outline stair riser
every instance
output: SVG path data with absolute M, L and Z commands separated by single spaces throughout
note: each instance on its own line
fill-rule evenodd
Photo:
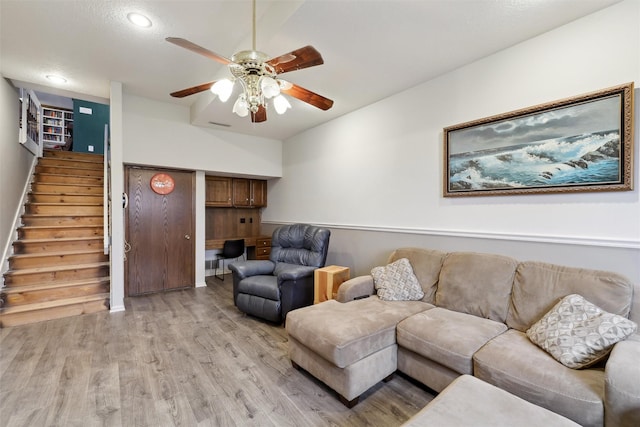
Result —
M 101 185 L 79 185 L 65 184 L 43 183 L 32 183 L 31 188 L 32 192 L 37 193 L 45 193 L 68 194 L 83 194 L 102 195 L 104 191 L 104 187 Z
M 44 150 L 43 156 L 40 160 L 53 158 L 58 159 L 66 159 L 74 161 L 81 160 L 87 162 L 99 163 L 102 164 L 103 162 L 103 154 L 96 154 L 73 152 L 57 150 Z
M 103 249 L 104 245 L 104 238 L 91 238 L 93 239 L 67 241 L 54 239 L 46 241 L 17 241 L 13 243 L 13 254 L 29 254 L 66 251 L 90 251 Z
M 100 267 L 95 267 L 79 269 L 73 269 L 51 272 L 37 272 L 17 275 L 9 274 L 5 274 L 5 284 L 8 286 L 19 286 L 53 282 L 62 282 L 71 280 L 92 279 L 108 276 L 109 274 L 109 266 L 98 266 Z
M 95 283 L 85 285 L 77 286 L 62 287 L 53 289 L 38 290 L 15 293 L 8 293 L 5 297 L 6 304 L 13 306 L 19 305 L 39 303 L 49 301 L 53 301 L 58 299 L 71 298 L 82 296 L 94 295 L 109 292 L 109 282 Z
M 103 205 L 78 205 L 56 204 L 48 205 L 50 204 L 27 204 L 24 211 L 29 214 L 60 215 L 103 215 Z
M 103 196 L 100 194 L 93 195 L 79 194 L 53 194 L 31 193 L 29 196 L 29 202 L 34 203 L 74 203 L 103 204 Z
M 101 169 L 93 169 L 81 167 L 68 167 L 52 165 L 37 165 L 35 171 L 38 173 L 54 174 L 63 175 L 79 176 L 83 177 L 87 176 L 96 177 L 102 177 L 105 172 Z
M 21 228 L 18 229 L 18 235 L 20 239 L 47 239 L 79 237 L 102 237 L 104 233 L 103 227 L 99 226 L 90 226 L 86 227 L 80 227 L 60 229 L 52 228 L 37 228 L 39 229 Z
M 26 226 L 50 226 L 48 227 L 73 225 L 80 226 L 98 226 L 102 227 L 104 223 L 104 219 L 103 214 L 99 216 L 44 216 L 40 217 L 26 216 L 22 216 L 22 224 Z
M 0 317 L 1 327 L 7 327 L 67 317 L 109 310 L 109 299 L 95 301 L 72 305 L 45 309 L 28 312 L 9 314 L 4 314 Z
M 11 270 L 55 266 L 83 264 L 98 262 L 105 262 L 109 260 L 108 256 L 101 252 L 94 253 L 88 252 L 90 253 L 83 253 L 59 255 L 45 255 L 47 254 L 25 257 L 15 256 L 9 257 L 9 265 Z
M 85 184 L 96 185 L 101 186 L 103 182 L 103 178 L 93 177 L 82 177 L 61 175 L 51 174 L 34 174 L 34 182 L 39 183 L 76 183 L 80 180 Z
M 39 159 L 37 166 L 54 167 L 66 167 L 88 169 L 99 170 L 103 170 L 104 166 L 103 162 L 88 161 L 81 159 L 70 159 L 50 157 L 44 157 Z

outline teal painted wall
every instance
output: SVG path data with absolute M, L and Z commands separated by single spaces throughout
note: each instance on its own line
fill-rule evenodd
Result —
M 109 123 L 109 106 L 107 105 L 81 100 L 73 99 L 74 109 L 73 144 L 72 150 L 76 152 L 91 152 L 97 154 L 104 154 L 104 125 Z M 93 151 L 89 151 L 89 146 L 93 146 Z

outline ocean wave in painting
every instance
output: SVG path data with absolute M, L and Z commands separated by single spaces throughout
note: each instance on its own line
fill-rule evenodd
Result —
M 450 191 L 501 189 L 529 187 L 547 187 L 561 185 L 583 185 L 593 183 L 614 183 L 620 181 L 620 139 L 618 131 L 605 131 L 588 134 L 545 140 L 545 141 L 451 155 L 449 164 L 450 182 Z

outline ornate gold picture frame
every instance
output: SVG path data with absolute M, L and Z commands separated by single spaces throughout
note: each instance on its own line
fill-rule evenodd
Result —
M 583 192 L 590 191 L 627 191 L 633 189 L 633 111 L 634 83 L 627 84 L 448 127 L 444 129 L 444 197 Z

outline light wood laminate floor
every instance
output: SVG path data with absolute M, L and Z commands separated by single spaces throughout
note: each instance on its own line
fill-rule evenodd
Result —
M 433 398 L 430 392 L 397 373 L 390 382 L 378 384 L 361 397 L 360 403 L 350 410 L 339 402 L 334 392 L 307 373 L 293 369 L 287 355 L 287 334 L 283 328 L 240 313 L 232 303 L 231 276 L 222 282 L 208 276 L 207 287 L 125 299 L 126 312 L 110 314 L 105 312 L 15 327 L 0 329 L 0 425 L 5 426 L 376 426 L 399 426 Z

